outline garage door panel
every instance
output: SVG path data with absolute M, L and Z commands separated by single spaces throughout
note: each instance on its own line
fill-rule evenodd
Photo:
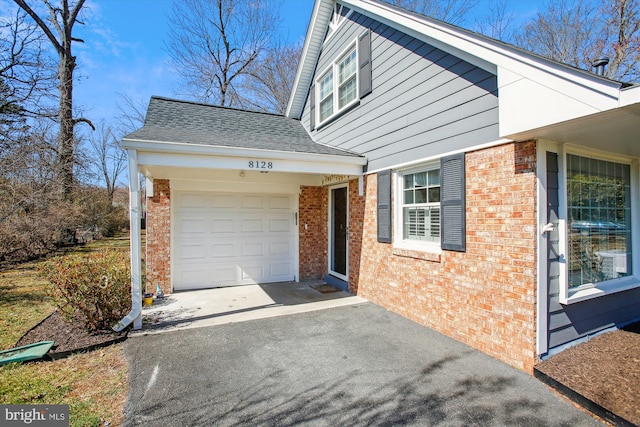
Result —
M 274 256 L 293 256 L 292 244 L 288 241 L 269 241 L 269 255 Z
M 264 228 L 264 223 L 263 219 L 259 219 L 255 218 L 256 219 L 241 219 L 241 233 L 252 233 L 263 232 L 265 227 Z
M 292 210 L 293 208 L 291 198 L 287 196 L 269 196 L 269 205 L 270 209 L 279 210 Z
M 260 210 L 264 209 L 264 196 L 260 195 L 246 195 L 241 197 L 241 208 L 246 209 L 260 209 Z
M 295 197 L 290 195 L 271 195 L 249 194 L 177 192 L 176 200 L 173 245 L 173 282 L 176 290 L 293 280 L 295 271 L 295 236 L 298 230 L 294 223 Z
M 262 257 L 265 255 L 264 246 L 264 242 L 242 242 L 241 245 L 241 257 Z
M 196 259 L 200 260 L 205 258 L 207 250 L 205 244 L 197 243 L 180 243 L 178 254 L 180 255 L 180 260 L 191 260 Z
M 233 218 L 219 218 L 211 220 L 211 232 L 217 235 L 231 234 L 235 234 L 238 230 L 237 224 L 237 220 Z
M 270 270 L 270 277 L 282 277 L 282 280 L 287 280 L 285 279 L 294 273 L 291 271 L 291 267 L 289 263 L 284 262 L 282 263 L 274 263 L 269 266 Z
M 263 281 L 265 276 L 264 275 L 264 266 L 260 264 L 254 265 L 247 265 L 242 267 L 241 270 L 242 277 L 241 278 L 243 282 L 254 283 L 259 283 Z
M 183 239 L 187 235 L 195 236 L 199 236 L 203 235 L 206 230 L 206 226 L 207 222 L 204 218 L 193 217 L 189 218 L 181 218 L 176 224 L 176 233 L 180 235 Z
M 291 232 L 292 221 L 288 219 L 284 218 L 285 219 L 279 218 L 281 219 L 269 219 L 269 232 L 276 233 L 287 233 Z
M 220 243 L 216 242 L 212 244 L 211 257 L 215 259 L 220 258 L 236 258 L 238 250 L 237 252 L 236 244 L 233 242 Z
M 177 205 L 178 209 L 204 209 L 207 204 L 207 199 L 205 193 L 181 193 L 178 197 Z
M 237 199 L 235 195 L 230 193 L 222 193 L 220 194 L 213 194 L 209 195 L 210 202 L 210 206 L 215 209 L 234 209 L 238 207 Z

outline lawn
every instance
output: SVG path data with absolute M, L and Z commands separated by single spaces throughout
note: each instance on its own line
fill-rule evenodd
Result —
M 0 404 L 70 404 L 70 426 L 120 426 L 128 387 L 128 367 L 121 343 L 90 352 L 75 354 L 66 359 L 0 366 Z M 36 274 L 39 261 L 19 265 L 11 269 L 0 271 L 0 349 L 11 348 L 30 329 L 55 311 L 45 292 L 45 282 Z M 76 248 L 69 252 L 85 252 L 107 247 L 128 247 L 128 236 L 122 235 L 115 238 L 101 240 Z

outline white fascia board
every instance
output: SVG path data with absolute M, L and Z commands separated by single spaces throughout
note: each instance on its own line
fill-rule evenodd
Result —
M 285 116 L 299 119 L 302 113 L 308 90 L 317 59 L 322 46 L 322 40 L 331 15 L 334 2 L 333 0 L 316 0 L 307 31 L 301 57 L 285 114 Z
M 628 87 L 621 90 L 620 101 L 620 107 L 623 107 L 635 104 L 640 104 L 640 85 L 633 85 L 635 86 Z
M 517 48 L 426 17 L 418 17 L 411 14 L 399 12 L 384 4 L 367 0 L 343 0 L 345 4 L 364 14 L 402 31 L 498 76 L 498 85 L 500 108 L 500 135 L 504 137 L 518 132 L 552 124 L 618 107 L 621 93 L 620 83 L 528 53 Z
M 365 14 L 402 30 L 411 30 L 411 35 L 431 44 L 435 43 L 438 48 L 457 56 L 455 52 L 460 52 L 464 59 L 475 65 L 495 74 L 497 67 L 508 69 L 515 73 L 523 75 L 529 73 L 531 67 L 535 68 L 563 79 L 603 93 L 609 96 L 618 97 L 620 87 L 619 83 L 573 67 L 563 65 L 490 38 L 426 17 L 422 18 L 396 11 L 386 4 L 364 0 L 343 0 L 342 3 L 349 5 Z
M 186 155 L 209 156 L 236 158 L 280 159 L 280 160 L 312 162 L 365 166 L 368 160 L 363 157 L 344 155 L 345 156 L 334 155 L 267 150 L 253 149 L 238 147 L 231 147 L 155 141 L 127 139 L 122 139 L 122 147 L 125 149 L 134 149 L 141 153 L 167 154 L 176 155 L 182 154 Z
M 351 175 L 358 176 L 364 172 L 361 164 L 328 162 L 306 161 L 298 159 L 270 158 L 262 156 L 231 157 L 227 156 L 206 156 L 195 154 L 150 152 L 138 151 L 138 160 L 141 165 L 149 165 L 171 167 L 179 167 L 232 170 L 255 170 L 267 172 L 302 173 Z
M 512 72 L 512 70 L 500 67 L 498 74 L 499 108 L 499 134 L 503 137 L 564 122 L 619 107 L 619 89 L 614 96 L 598 91 L 587 90 L 583 87 L 573 82 L 554 77 L 538 69 L 531 68 L 526 76 Z

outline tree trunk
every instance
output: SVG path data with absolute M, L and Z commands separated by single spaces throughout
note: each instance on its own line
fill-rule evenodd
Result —
M 73 73 L 75 66 L 75 57 L 71 56 L 70 47 L 66 45 L 60 56 L 59 74 L 60 110 L 59 114 L 60 120 L 60 129 L 58 137 L 58 158 L 60 193 L 61 198 L 65 200 L 70 200 L 74 181 L 74 126 L 72 96 L 73 86 Z

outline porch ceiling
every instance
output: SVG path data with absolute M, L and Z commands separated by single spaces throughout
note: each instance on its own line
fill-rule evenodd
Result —
M 640 158 L 640 103 L 636 103 L 627 106 L 602 112 L 549 126 L 511 135 L 505 137 L 515 140 L 538 139 L 546 139 L 562 143 L 570 143 L 611 153 L 633 157 Z

